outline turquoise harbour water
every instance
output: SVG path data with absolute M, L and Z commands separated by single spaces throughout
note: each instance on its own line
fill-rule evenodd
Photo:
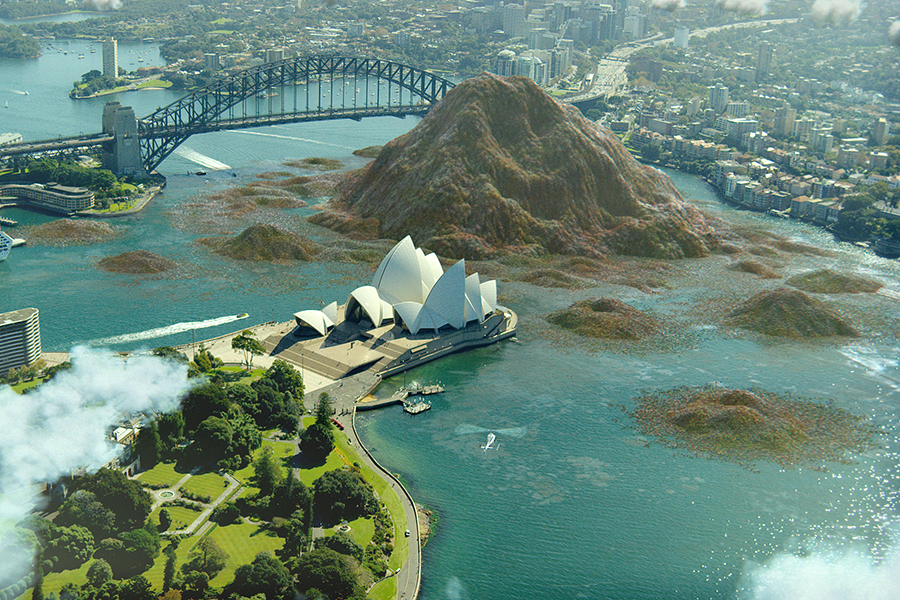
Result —
M 521 315 L 517 340 L 447 358 L 409 373 L 407 379 L 443 383 L 448 392 L 433 398 L 433 410 L 412 418 L 396 407 L 358 415 L 359 433 L 378 459 L 402 477 L 414 497 L 440 515 L 435 536 L 424 549 L 422 600 L 537 598 L 551 599 L 798 598 L 791 584 L 803 585 L 818 598 L 856 598 L 873 581 L 887 597 L 897 597 L 893 533 L 897 515 L 896 439 L 900 381 L 897 339 L 883 335 L 838 345 L 769 344 L 718 329 L 712 320 L 683 316 L 712 300 L 735 301 L 770 283 L 724 269 L 726 256 L 676 263 L 662 276 L 671 285 L 650 294 L 616 284 L 575 292 L 500 281 L 501 300 Z M 117 350 L 185 343 L 233 331 L 243 324 L 290 319 L 292 312 L 344 297 L 371 277 L 369 268 L 349 264 L 255 265 L 218 258 L 195 241 L 205 235 L 236 234 L 253 220 L 203 223 L 202 200 L 211 193 L 256 181 L 256 173 L 284 169 L 281 162 L 309 157 L 337 158 L 350 167 L 364 164 L 351 150 L 388 141 L 413 127 L 417 120 L 382 119 L 314 123 L 196 136 L 159 168 L 170 179 L 166 190 L 139 215 L 110 222 L 120 234 L 115 240 L 90 246 L 55 248 L 32 244 L 15 250 L 0 267 L 0 312 L 31 306 L 40 308 L 44 350 L 67 350 L 71 345 L 169 327 L 169 335 L 109 345 Z M 824 471 L 761 465 L 752 470 L 671 451 L 638 436 L 625 413 L 641 391 L 714 382 L 820 398 L 868 415 L 883 431 L 880 447 L 846 465 L 829 464 Z M 35 61 L 0 61 L 0 99 L 11 98 L 9 111 L 0 112 L 0 131 L 20 131 L 31 139 L 98 130 L 103 101 L 73 102 L 65 96 L 73 71 L 96 67 L 68 54 L 51 53 Z M 542 316 L 583 297 L 613 296 L 654 315 L 689 321 L 690 338 L 655 351 L 631 352 L 548 335 Z M 785 275 L 828 265 L 880 279 L 893 291 L 900 289 L 899 264 L 837 242 L 816 228 L 722 207 L 706 184 L 690 176 L 670 173 L 682 193 L 707 211 L 741 227 L 767 230 L 833 251 L 829 257 L 784 255 L 779 273 Z M 136 248 L 148 249 L 182 265 L 166 278 L 105 273 L 95 265 L 98 259 Z M 178 97 L 172 92 L 152 91 L 122 95 L 119 100 L 143 114 Z M 839 299 L 856 315 L 879 310 L 896 321 L 898 303 L 880 297 Z M 248 311 L 250 320 L 191 331 L 177 324 L 222 318 Z M 46 215 L 4 210 L 24 227 L 50 220 Z M 263 216 L 293 225 L 311 209 L 296 209 Z M 838 596 L 827 576 L 816 575 L 819 566 L 838 575 L 849 591 Z M 403 376 L 387 381 L 378 393 L 389 394 L 403 382 Z M 482 451 L 488 431 L 497 433 L 496 450 Z M 207 176 L 186 175 L 202 168 Z

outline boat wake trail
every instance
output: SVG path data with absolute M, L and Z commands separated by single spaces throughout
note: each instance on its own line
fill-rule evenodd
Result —
M 840 349 L 839 352 L 849 359 L 852 362 L 866 369 L 871 377 L 876 380 L 895 390 L 900 390 L 900 379 L 892 375 L 892 371 L 896 370 L 900 365 L 900 361 L 880 355 L 873 349 L 862 346 L 851 346 Z M 896 356 L 896 349 L 890 354 Z
M 173 153 L 195 163 L 212 170 L 217 170 L 232 169 L 229 165 L 216 160 L 211 157 L 202 154 L 188 147 L 182 145 L 175 149 Z
M 140 332 L 125 334 L 92 340 L 88 343 L 94 346 L 119 344 L 156 338 L 198 329 L 202 329 L 230 323 L 247 317 L 244 315 L 230 315 L 202 321 L 192 322 L 184 322 Z
M 239 130 L 234 132 L 249 135 L 253 135 L 283 139 L 300 141 L 349 150 L 354 149 L 347 146 L 328 143 L 317 140 L 285 135 L 274 134 L 255 131 Z
M 470 424 L 465 423 L 456 427 L 455 432 L 456 435 L 463 435 L 479 433 L 488 433 L 493 432 L 497 434 L 520 438 L 524 437 L 527 432 L 527 428 L 523 427 L 504 428 L 496 429 L 489 429 Z

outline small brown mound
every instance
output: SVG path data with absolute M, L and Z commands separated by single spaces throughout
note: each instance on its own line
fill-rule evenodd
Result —
M 383 146 L 369 146 L 361 149 L 355 150 L 351 153 L 355 156 L 366 158 L 376 158 L 382 150 Z
M 36 226 L 28 230 L 30 242 L 51 246 L 71 246 L 95 244 L 109 241 L 118 237 L 119 233 L 116 228 L 105 222 L 86 220 L 61 219 L 52 222 Z
M 237 260 L 256 261 L 298 260 L 309 261 L 319 252 L 319 246 L 306 237 L 279 229 L 271 225 L 257 224 L 246 229 L 236 237 L 230 240 L 223 240 L 219 238 L 205 238 L 198 241 L 210 247 L 217 253 Z
M 543 287 L 551 287 L 572 289 L 582 287 L 586 284 L 583 281 L 562 271 L 549 268 L 542 268 L 530 271 L 521 276 L 518 280 Z
M 778 278 L 779 276 L 773 269 L 757 261 L 749 260 L 741 260 L 728 265 L 727 269 L 734 271 L 748 273 L 756 275 L 762 278 Z
M 659 329 L 658 323 L 648 315 L 616 299 L 604 298 L 596 298 L 576 302 L 566 309 L 547 316 L 547 320 L 552 323 L 581 335 L 607 339 L 626 340 L 639 340 L 655 334 Z
M 330 171 L 343 169 L 345 165 L 339 160 L 325 158 L 314 157 L 298 160 L 282 162 L 284 166 L 307 169 L 325 171 Z
M 856 275 L 841 273 L 828 269 L 821 269 L 808 272 L 790 278 L 784 282 L 794 287 L 808 292 L 828 294 L 847 293 L 874 293 L 883 287 L 881 283 Z
M 156 274 L 174 269 L 178 266 L 175 262 L 151 252 L 144 250 L 138 250 L 104 258 L 99 261 L 98 266 L 109 272 L 137 274 Z
M 649 394 L 636 399 L 636 409 L 629 413 L 644 435 L 658 437 L 666 446 L 685 449 L 697 455 L 736 462 L 749 465 L 759 460 L 768 460 L 787 466 L 799 464 L 819 464 L 824 461 L 844 461 L 847 453 L 864 451 L 872 447 L 874 430 L 864 418 L 828 403 L 822 404 L 758 390 L 737 390 L 708 385 L 694 388 L 684 387 Z
M 772 336 L 796 338 L 836 336 L 850 336 L 855 337 L 860 335 L 851 325 L 821 302 L 810 297 L 798 290 L 780 288 L 773 290 L 763 291 L 743 303 L 729 314 L 726 321 L 730 325 Z

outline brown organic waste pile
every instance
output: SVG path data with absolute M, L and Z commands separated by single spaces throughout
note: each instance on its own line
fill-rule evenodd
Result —
M 103 269 L 110 272 L 140 274 L 155 274 L 171 270 L 177 267 L 177 263 L 151 252 L 144 250 L 137 250 L 101 259 L 98 264 Z
M 50 246 L 58 247 L 88 245 L 105 242 L 115 239 L 119 234 L 118 230 L 106 222 L 87 220 L 61 219 L 44 224 L 28 228 L 29 242 Z
M 659 326 L 654 319 L 638 310 L 618 300 L 607 298 L 595 298 L 576 302 L 567 308 L 547 316 L 549 322 L 584 336 L 621 340 L 636 340 L 643 339 L 657 332 Z
M 856 275 L 837 272 L 829 269 L 821 269 L 804 273 L 790 278 L 784 283 L 807 292 L 828 294 L 849 293 L 873 293 L 884 287 L 879 282 Z
M 842 336 L 856 337 L 860 334 L 846 320 L 823 303 L 806 295 L 802 291 L 783 288 L 768 290 L 755 295 L 740 305 L 729 314 L 726 321 L 730 325 L 772 336 L 795 338 Z
M 738 390 L 709 385 L 700 387 L 683 387 L 651 393 L 638 398 L 635 409 L 629 415 L 644 435 L 656 437 L 665 446 L 687 450 L 694 455 L 739 463 L 747 467 L 758 461 L 770 461 L 784 466 L 820 466 L 824 461 L 846 461 L 848 454 L 862 452 L 872 447 L 875 430 L 865 418 L 828 403 L 820 403 L 758 390 Z

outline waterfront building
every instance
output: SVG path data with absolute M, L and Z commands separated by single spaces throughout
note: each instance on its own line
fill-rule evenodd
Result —
M 0 185 L 0 196 L 13 197 L 18 198 L 30 205 L 58 213 L 69 214 L 93 208 L 95 201 L 94 193 L 86 188 L 65 186 L 54 184 L 39 184 L 14 184 Z
M 118 78 L 118 65 L 117 42 L 116 38 L 109 38 L 103 42 L 102 47 L 103 74 L 105 77 Z
M 22 135 L 18 133 L 8 132 L 10 133 L 0 133 L 0 145 L 22 143 L 23 139 Z
M 41 344 L 39 318 L 39 311 L 35 308 L 27 308 L 0 314 L 0 373 L 5 374 L 11 369 L 16 369 L 26 365 L 31 365 L 41 357 Z

